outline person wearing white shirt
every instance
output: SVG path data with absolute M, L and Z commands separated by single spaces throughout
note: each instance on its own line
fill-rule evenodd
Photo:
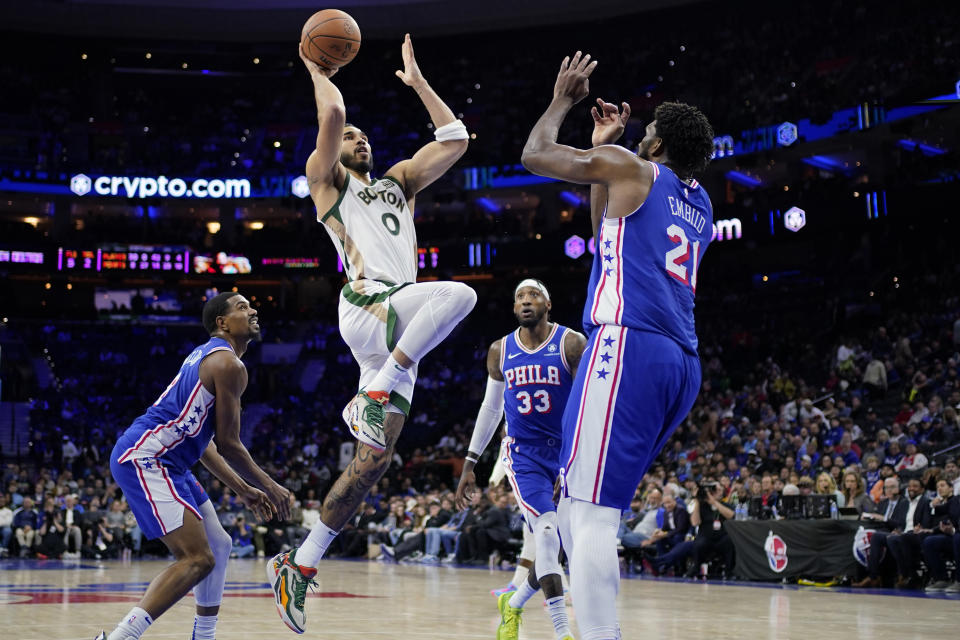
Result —
M 8 546 L 13 534 L 12 524 L 13 518 L 13 512 L 7 504 L 7 495 L 0 493 L 0 543 L 3 543 L 0 547 L 0 556 L 5 556 L 8 551 Z

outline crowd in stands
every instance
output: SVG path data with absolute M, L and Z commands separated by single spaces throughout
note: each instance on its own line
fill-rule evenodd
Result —
M 430 81 L 476 134 L 466 160 L 469 165 L 514 165 L 537 112 L 528 106 L 546 104 L 558 60 L 578 48 L 592 53 L 602 63 L 591 82 L 599 96 L 630 101 L 640 117 L 663 99 L 678 98 L 701 106 L 719 133 L 739 135 L 741 131 L 807 118 L 824 123 L 836 109 L 867 103 L 887 108 L 942 94 L 955 81 L 959 44 L 950 26 L 960 20 L 955 2 L 936 0 L 920 13 L 903 4 L 879 9 L 864 0 L 820 1 L 802 6 L 749 2 L 686 5 L 602 21 L 588 30 L 578 23 L 505 33 L 415 38 L 421 67 Z M 22 168 L 52 175 L 76 170 L 122 174 L 209 175 L 299 173 L 312 140 L 315 114 L 308 78 L 286 42 L 265 44 L 252 56 L 250 45 L 222 45 L 214 55 L 207 45 L 77 40 L 54 37 L 12 36 L 0 62 L 0 117 L 11 130 L 5 156 Z M 334 79 L 345 95 L 348 118 L 371 135 L 381 168 L 407 155 L 429 135 L 427 115 L 417 99 L 392 76 L 400 65 L 399 36 L 396 41 L 365 39 L 360 55 Z M 590 119 L 586 117 L 568 127 L 565 134 L 581 142 L 589 138 Z M 637 40 L 638 29 L 653 22 L 666 28 L 644 30 L 642 43 Z M 627 133 L 634 144 L 642 135 L 642 123 Z
M 701 303 L 702 344 L 703 386 L 697 402 L 640 485 L 620 531 L 626 569 L 695 576 L 706 563 L 713 574 L 734 578 L 733 546 L 723 529 L 708 524 L 737 517 L 741 509 L 758 502 L 764 517 L 783 517 L 782 496 L 820 494 L 866 519 L 886 522 L 872 553 L 864 587 L 886 580 L 908 588 L 921 587 L 921 559 L 927 568 L 927 589 L 957 589 L 947 578 L 960 512 L 960 478 L 954 446 L 960 442 L 960 328 L 956 327 L 960 302 L 951 292 L 952 274 L 901 280 L 925 301 L 907 310 L 890 301 L 882 326 L 872 315 L 848 317 L 842 334 L 791 333 L 792 348 L 784 348 L 784 336 L 718 313 L 708 296 Z M 117 433 L 148 404 L 197 339 L 197 327 L 26 322 L 10 325 L 34 351 L 49 354 L 56 382 L 32 395 L 30 452 L 5 467 L 0 521 L 5 549 L 14 554 L 114 556 L 159 550 L 144 542 L 107 470 L 106 459 Z M 521 524 L 509 489 L 491 485 L 467 514 L 454 512 L 451 498 L 482 389 L 484 347 L 511 324 L 504 285 L 492 285 L 481 294 L 481 314 L 473 318 L 424 363 L 410 422 L 400 441 L 395 462 L 332 548 L 331 555 L 434 562 L 487 563 L 495 553 L 512 559 Z M 236 556 L 269 554 L 297 543 L 319 516 L 319 501 L 353 454 L 353 441 L 334 417 L 351 391 L 353 362 L 330 319 L 311 323 L 277 322 L 271 340 L 302 343 L 301 359 L 291 364 L 260 364 L 252 351 L 249 401 L 266 408 L 244 434 L 261 464 L 296 494 L 299 503 L 290 521 L 255 525 L 231 492 L 201 470 L 199 474 L 234 541 Z M 560 321 L 575 325 L 575 290 L 558 283 L 554 295 Z M 303 392 L 295 372 L 311 359 L 321 360 L 326 370 L 315 390 Z M 488 470 L 496 456 L 491 446 L 481 460 Z

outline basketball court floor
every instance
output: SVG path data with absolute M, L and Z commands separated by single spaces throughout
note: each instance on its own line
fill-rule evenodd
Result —
M 619 598 L 624 639 L 655 638 L 659 640 L 699 638 L 744 640 L 755 638 L 813 640 L 862 638 L 900 640 L 954 637 L 960 618 L 960 597 L 911 595 L 886 590 L 864 591 L 752 584 L 706 584 L 665 579 L 624 579 Z M 319 575 L 320 589 L 307 599 L 308 630 L 303 637 L 327 640 L 363 638 L 494 639 L 498 616 L 490 589 L 504 586 L 512 572 L 442 566 L 394 565 L 371 562 L 323 561 Z M 108 630 L 136 603 L 150 579 L 169 563 L 162 561 L 30 561 L 0 560 L 0 636 L 13 640 L 92 640 L 102 627 Z M 280 621 L 264 577 L 264 560 L 230 560 L 217 637 L 223 640 L 296 638 Z M 147 632 L 144 638 L 191 638 L 194 600 L 190 595 L 163 616 Z M 519 636 L 523 640 L 552 640 L 552 629 L 538 594 L 528 604 Z

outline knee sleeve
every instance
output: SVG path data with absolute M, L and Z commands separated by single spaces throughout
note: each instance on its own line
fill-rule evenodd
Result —
M 534 524 L 534 537 L 537 549 L 535 566 L 538 582 L 543 576 L 552 575 L 559 575 L 562 571 L 559 563 L 560 541 L 558 529 L 558 521 L 556 512 L 549 511 L 539 515 Z
M 206 607 L 218 606 L 221 604 L 225 580 L 225 573 L 232 546 L 232 540 L 220 523 L 211 501 L 208 500 L 198 507 L 203 518 L 202 522 L 214 560 L 214 566 L 208 575 L 195 586 L 194 591 L 197 606 Z
M 523 529 L 523 544 L 519 556 L 522 559 L 532 562 L 536 559 L 536 547 L 535 536 L 533 532 L 530 528 L 525 526 Z
M 466 316 L 474 307 L 477 301 L 477 293 L 469 286 L 459 282 L 450 282 L 450 293 L 453 298 L 453 309 L 459 320 Z

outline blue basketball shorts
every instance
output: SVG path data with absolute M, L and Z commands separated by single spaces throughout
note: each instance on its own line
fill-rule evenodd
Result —
M 628 508 L 638 485 L 669 437 L 693 406 L 701 384 L 701 369 L 698 357 L 682 349 L 678 343 L 665 335 L 614 325 L 601 325 L 592 333 L 582 356 L 563 418 L 562 482 L 564 496 L 620 509 Z
M 142 459 L 132 459 L 122 463 L 116 461 L 118 456 L 123 454 L 115 450 L 111 458 L 111 472 L 116 483 L 120 486 L 142 532 L 149 539 L 159 538 L 181 527 L 183 523 L 184 514 L 188 510 L 202 521 L 198 507 L 209 499 L 205 491 L 190 470 L 168 465 L 161 459 L 152 458 Z
M 554 485 L 558 475 L 560 455 L 559 439 L 542 442 L 536 441 L 518 440 L 509 436 L 503 439 L 501 446 L 501 457 L 507 477 L 513 489 L 514 495 L 523 516 L 531 530 L 535 521 L 542 513 L 556 510 L 553 500 Z

